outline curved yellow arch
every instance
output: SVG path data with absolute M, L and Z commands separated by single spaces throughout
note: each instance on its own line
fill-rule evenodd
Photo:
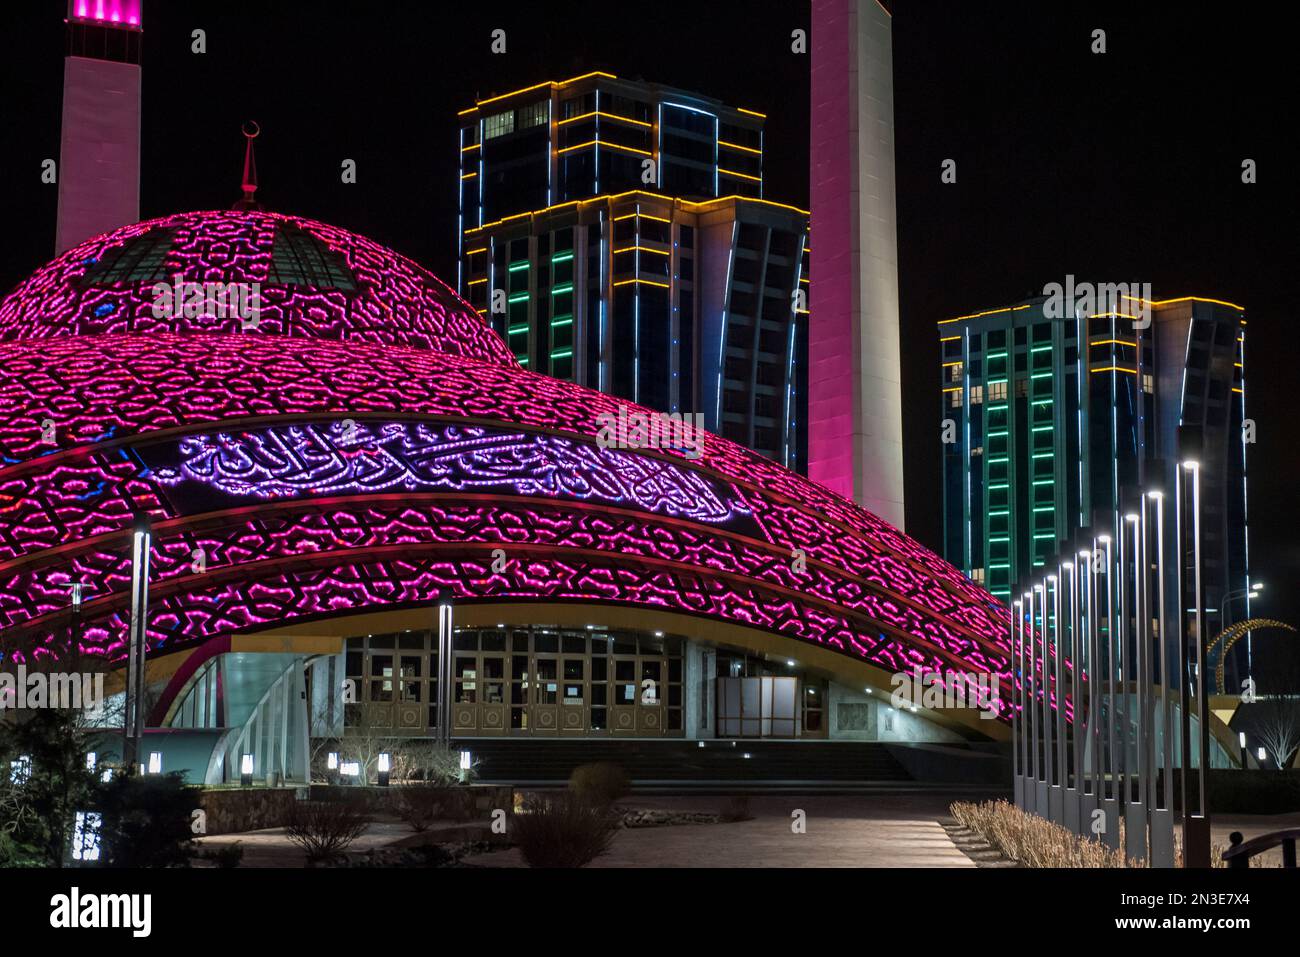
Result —
M 1222 642 L 1223 646 L 1215 672 L 1216 684 L 1219 694 L 1224 694 L 1224 664 L 1228 652 L 1240 637 L 1250 631 L 1265 628 L 1279 628 L 1296 633 L 1296 628 L 1279 620 L 1256 618 L 1239 621 L 1223 631 L 1211 641 L 1206 650 L 1207 658 L 1212 655 L 1216 647 Z

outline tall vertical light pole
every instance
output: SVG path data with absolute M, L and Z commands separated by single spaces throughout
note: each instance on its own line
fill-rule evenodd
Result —
M 1148 798 L 1147 788 L 1149 769 L 1146 760 L 1149 730 L 1146 713 L 1147 694 L 1149 682 L 1148 661 L 1149 600 L 1148 595 L 1143 514 L 1142 510 L 1125 518 L 1131 526 L 1134 570 L 1133 589 L 1134 644 L 1130 675 L 1134 683 L 1132 700 L 1136 718 L 1136 729 L 1134 753 L 1134 768 L 1136 772 L 1136 797 L 1126 818 L 1126 857 L 1145 862 L 1148 854 L 1147 834 L 1148 828 L 1147 806 Z
M 1020 746 L 1022 775 L 1024 779 L 1024 810 L 1034 810 L 1034 786 L 1037 777 L 1033 772 L 1034 764 L 1030 758 L 1033 739 L 1033 709 L 1028 693 L 1033 686 L 1032 681 L 1033 594 L 1032 589 L 1022 594 L 1022 609 L 1020 622 L 1021 704 L 1021 739 Z M 1025 642 L 1026 614 L 1028 618 L 1030 642 Z
M 131 609 L 128 636 L 128 653 L 125 702 L 123 758 L 126 770 L 132 773 L 136 768 L 146 720 L 144 703 L 145 681 L 145 663 L 147 647 L 148 588 L 150 575 L 151 523 L 149 517 L 143 514 L 136 518 L 133 531 Z
M 1093 665 L 1091 676 L 1094 686 L 1091 701 L 1097 719 L 1093 739 L 1097 806 L 1104 811 L 1105 830 L 1100 838 L 1111 848 L 1118 848 L 1118 816 L 1115 803 L 1108 795 L 1108 778 L 1113 777 L 1114 731 L 1114 682 L 1111 647 L 1114 631 L 1112 620 L 1113 615 L 1112 588 L 1114 573 L 1111 561 L 1111 535 L 1102 532 L 1095 540 L 1094 554 L 1104 554 L 1104 561 L 1099 563 L 1104 569 L 1105 592 L 1103 596 L 1100 576 L 1094 575 L 1092 594 L 1095 622 L 1092 629 Z M 1099 685 L 1104 673 L 1106 684 L 1104 689 Z M 1102 634 L 1102 620 L 1105 624 L 1105 639 Z
M 1210 867 L 1210 819 L 1206 797 L 1207 781 L 1209 770 L 1209 710 L 1205 684 L 1206 678 L 1205 660 L 1206 646 L 1204 631 L 1204 599 L 1202 569 L 1200 481 L 1199 461 L 1185 460 L 1182 468 L 1190 476 L 1193 578 L 1192 596 L 1194 600 L 1196 688 L 1199 752 L 1198 795 L 1197 814 L 1191 814 L 1188 805 L 1184 804 L 1184 853 L 1185 867 Z M 1185 752 L 1191 749 L 1185 744 Z
M 1069 611 L 1070 636 L 1069 643 L 1070 664 L 1068 685 L 1074 720 L 1069 725 L 1069 752 L 1067 756 L 1070 775 L 1066 778 L 1067 795 L 1070 805 L 1066 815 L 1068 828 L 1082 834 L 1084 790 L 1081 759 L 1082 736 L 1081 731 L 1082 710 L 1080 678 L 1084 660 L 1080 642 L 1081 628 L 1081 607 L 1080 598 L 1083 586 L 1083 576 L 1086 561 L 1081 565 L 1077 557 L 1072 556 L 1066 566 L 1070 572 Z M 1064 713 L 1065 700 L 1063 695 L 1059 705 Z
M 1040 742 L 1037 755 L 1041 774 L 1041 781 L 1038 794 L 1038 814 L 1050 818 L 1052 777 L 1052 743 L 1051 738 L 1050 683 L 1048 679 L 1049 656 L 1048 651 L 1048 592 L 1055 583 L 1056 575 L 1049 575 L 1039 588 L 1040 620 L 1040 635 L 1038 668 L 1040 699 L 1038 720 Z
M 1162 749 L 1152 753 L 1160 765 L 1160 779 L 1163 785 L 1158 795 L 1153 788 L 1150 800 L 1150 816 L 1151 862 L 1154 867 L 1172 867 L 1174 862 L 1172 789 L 1173 785 L 1173 732 L 1171 702 L 1171 675 L 1168 657 L 1168 634 L 1166 620 L 1164 497 L 1160 490 L 1147 491 L 1144 500 L 1144 511 L 1148 504 L 1154 507 L 1154 523 L 1155 535 L 1154 560 L 1156 589 L 1155 604 L 1156 638 L 1158 645 L 1156 664 L 1159 670 L 1160 686 L 1160 702 L 1159 721 Z M 1156 732 L 1154 718 L 1150 733 L 1154 747 Z M 1157 773 L 1153 761 L 1152 774 Z
M 1064 702 L 1064 671 L 1063 667 L 1064 651 L 1062 588 L 1064 584 L 1066 562 L 1058 562 L 1058 575 L 1053 592 L 1053 615 L 1052 632 L 1053 648 L 1055 657 L 1053 698 L 1055 706 L 1055 727 L 1053 733 L 1055 752 L 1053 803 L 1053 820 L 1064 826 L 1067 779 L 1068 775 L 1066 747 L 1066 728 Z
M 1228 592 L 1221 600 L 1219 606 L 1221 617 L 1221 629 L 1226 631 L 1233 623 L 1228 611 L 1232 603 L 1240 599 L 1244 601 L 1246 607 L 1245 616 L 1250 618 L 1250 601 L 1259 598 L 1259 593 L 1264 584 L 1256 582 L 1249 584 L 1246 588 Z M 1248 678 L 1253 678 L 1253 656 L 1251 652 L 1250 631 L 1246 636 L 1247 663 L 1246 673 Z M 1221 661 L 1226 654 L 1226 649 L 1220 651 Z
M 1013 774 L 1013 785 L 1014 803 L 1019 808 L 1024 809 L 1024 789 L 1021 775 L 1023 766 L 1021 759 L 1022 730 L 1018 714 L 1020 701 L 1020 657 L 1021 645 L 1020 640 L 1023 629 L 1023 613 L 1022 602 L 1018 599 L 1012 602 L 1013 618 L 1011 622 L 1010 641 L 1011 645 L 1010 668 L 1012 700 L 1011 706 Z
M 1129 757 L 1130 711 L 1128 696 L 1129 666 L 1130 606 L 1128 543 L 1127 515 L 1119 523 L 1118 533 L 1117 620 L 1116 636 L 1117 642 L 1116 650 L 1119 681 L 1118 710 L 1115 716 L 1118 727 L 1117 775 L 1116 779 L 1120 814 L 1127 816 L 1127 808 L 1131 798 Z
M 1121 676 L 1122 725 L 1120 739 L 1122 770 L 1121 778 L 1122 796 L 1119 809 L 1125 820 L 1125 854 L 1130 857 L 1142 857 L 1146 840 L 1139 840 L 1141 825 L 1145 823 L 1141 810 L 1140 752 L 1141 748 L 1140 727 L 1134 736 L 1134 714 L 1140 682 L 1136 673 L 1140 642 L 1135 641 L 1136 624 L 1139 620 L 1138 597 L 1140 555 L 1137 550 L 1139 535 L 1139 516 L 1133 512 L 1125 512 L 1120 529 L 1120 618 L 1118 632 L 1121 644 L 1119 657 Z M 1133 789 L 1135 775 L 1139 790 L 1136 798 Z
M 1097 777 L 1093 772 L 1095 765 L 1095 664 L 1093 635 L 1095 630 L 1095 588 L 1095 539 L 1092 547 L 1080 550 L 1079 602 L 1080 606 L 1080 629 L 1075 651 L 1084 663 L 1075 666 L 1077 692 L 1074 703 L 1076 748 L 1076 772 L 1084 783 L 1080 784 L 1081 806 L 1081 834 L 1088 834 L 1092 813 L 1097 806 Z
M 453 630 L 453 606 L 450 593 L 444 592 L 439 595 L 437 603 L 438 638 L 438 668 L 439 682 L 437 715 L 438 720 L 436 741 L 449 749 L 451 742 L 452 704 L 453 690 L 452 638 Z

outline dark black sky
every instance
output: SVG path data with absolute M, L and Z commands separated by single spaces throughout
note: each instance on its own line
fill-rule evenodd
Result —
M 898 199 L 909 532 L 929 544 L 938 543 L 938 421 L 935 390 L 936 320 L 1008 302 L 1070 274 L 1099 281 L 1150 281 L 1158 297 L 1194 294 L 1226 299 L 1248 308 L 1248 411 L 1260 428 L 1250 463 L 1251 546 L 1254 574 L 1271 587 L 1260 611 L 1300 621 L 1300 510 L 1294 490 L 1297 463 L 1297 218 L 1294 42 L 1277 4 L 1000 2 L 897 0 L 894 25 Z M 603 2 L 170 2 L 146 1 L 142 215 L 227 206 L 238 196 L 242 120 L 259 120 L 260 198 L 271 208 L 302 213 L 372 236 L 448 276 L 454 275 L 456 112 L 478 96 L 597 69 L 686 87 L 768 114 L 767 196 L 807 207 L 808 61 L 790 51 L 790 30 L 809 25 L 807 0 L 659 0 L 646 4 Z M 6 290 L 52 254 L 56 188 L 39 184 L 40 161 L 58 155 L 63 3 L 47 0 L 7 7 L 0 68 L 1 289 Z M 341 185 L 338 166 L 345 157 L 358 161 L 358 184 Z M 1259 184 L 1240 184 L 1240 163 L 1249 156 L 1259 164 Z M 940 162 L 957 160 L 958 184 L 940 184 Z M 206 29 L 208 53 L 190 53 L 190 32 Z M 494 28 L 507 30 L 507 54 L 489 53 Z M 1095 28 L 1107 30 L 1107 54 L 1088 52 Z

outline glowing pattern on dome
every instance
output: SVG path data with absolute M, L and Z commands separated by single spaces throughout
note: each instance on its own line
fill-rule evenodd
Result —
M 187 214 L 126 228 L 77 247 L 31 276 L 0 307 L 0 630 L 39 645 L 68 629 L 68 583 L 83 582 L 82 641 L 88 651 L 119 658 L 129 616 L 130 530 L 135 512 L 150 513 L 155 527 L 149 639 L 152 650 L 168 650 L 284 622 L 384 606 L 425 605 L 441 589 L 462 601 L 547 600 L 655 608 L 757 628 L 896 671 L 1010 673 L 1009 611 L 944 560 L 857 505 L 736 444 L 708 434 L 698 460 L 676 451 L 600 450 L 600 416 L 635 407 L 619 399 L 522 369 L 481 318 L 420 268 L 360 237 L 307 220 L 243 211 Z M 263 319 L 256 333 L 145 320 L 141 285 L 78 283 L 104 249 L 163 225 L 175 232 L 159 267 L 181 266 L 186 281 L 263 281 L 284 219 L 340 252 L 357 291 L 262 286 Z M 490 552 L 500 547 L 511 556 L 504 570 L 494 569 Z M 791 566 L 795 548 L 806 553 L 806 571 Z
M 598 501 L 706 523 L 722 523 L 749 512 L 743 501 L 704 477 L 664 461 L 617 450 L 603 450 L 556 436 L 503 432 L 476 427 L 357 423 L 348 420 L 239 433 L 193 436 L 181 440 L 178 465 L 153 469 L 161 485 L 172 488 L 190 480 L 230 495 L 268 499 L 309 495 L 345 495 L 391 491 L 447 490 L 469 493 L 492 492 Z
M 76 245 L 33 274 L 0 303 L 0 340 L 134 333 L 241 333 L 256 337 L 304 337 L 407 346 L 513 365 L 513 355 L 470 306 L 430 273 L 396 253 L 358 235 L 307 219 L 264 211 L 232 210 L 184 213 L 129 226 Z M 244 330 L 238 317 L 188 316 L 176 309 L 157 316 L 155 284 L 173 282 L 176 276 L 189 283 L 258 284 L 260 313 L 256 331 Z M 276 256 L 303 235 L 332 255 L 341 256 L 356 289 L 287 283 Z M 162 258 L 144 279 L 95 283 L 94 272 L 106 257 L 127 258 L 133 243 L 150 243 L 164 234 L 168 241 L 155 243 Z

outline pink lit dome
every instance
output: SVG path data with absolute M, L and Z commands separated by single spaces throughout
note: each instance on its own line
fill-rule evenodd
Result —
M 917 668 L 946 674 L 1010 673 L 1009 611 L 940 557 L 858 505 L 739 445 L 709 434 L 697 459 L 677 449 L 613 449 L 600 446 L 601 415 L 639 409 L 625 401 L 521 368 L 484 320 L 435 277 L 401 256 L 352 233 L 296 217 L 251 210 L 181 214 L 132 226 L 85 242 L 44 266 L 0 303 L 0 649 L 49 643 L 70 631 L 69 584 L 83 583 L 79 636 L 85 650 L 119 660 L 130 616 L 132 516 L 149 513 L 154 528 L 148 633 L 151 654 L 210 653 L 265 631 L 360 615 L 425 613 L 439 593 L 463 604 L 583 605 L 658 615 L 685 634 L 727 634 L 795 659 L 819 656 L 827 670 L 888 688 L 888 675 Z M 155 285 L 179 272 L 185 281 L 259 283 L 261 322 L 249 331 L 236 319 L 155 316 Z
M 0 303 L 0 341 L 120 333 L 236 333 L 408 346 L 513 365 L 514 357 L 476 312 L 435 276 L 399 254 L 353 233 L 304 218 L 256 209 L 182 213 L 125 227 L 80 243 L 37 271 Z M 187 283 L 256 284 L 259 306 L 258 322 L 252 329 L 237 316 L 201 303 L 197 309 L 157 309 L 159 284 L 170 286 L 178 279 Z

